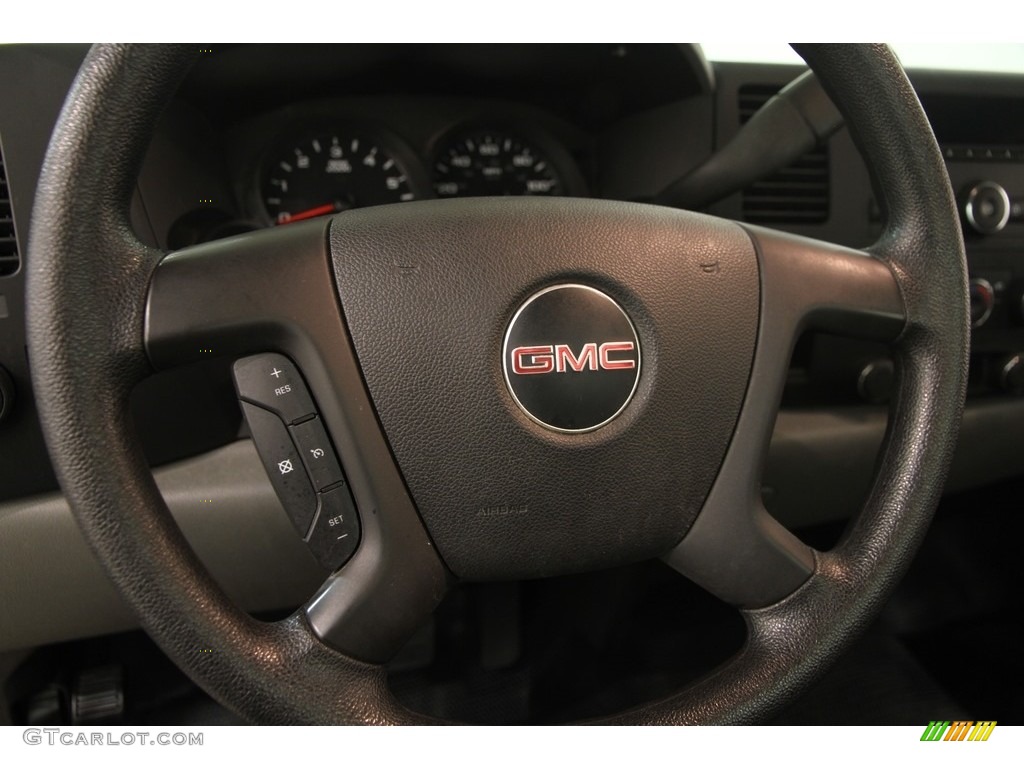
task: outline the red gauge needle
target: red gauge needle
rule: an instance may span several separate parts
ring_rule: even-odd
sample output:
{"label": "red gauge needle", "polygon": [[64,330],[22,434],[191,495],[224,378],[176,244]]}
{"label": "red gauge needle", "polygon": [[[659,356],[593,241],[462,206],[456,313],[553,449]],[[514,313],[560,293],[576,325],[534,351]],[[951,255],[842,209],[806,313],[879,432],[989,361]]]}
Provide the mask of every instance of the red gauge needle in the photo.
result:
{"label": "red gauge needle", "polygon": [[279,225],[313,218],[331,213],[337,209],[337,205],[333,203],[329,203],[299,212],[287,215],[287,219],[280,214],[277,223]]}

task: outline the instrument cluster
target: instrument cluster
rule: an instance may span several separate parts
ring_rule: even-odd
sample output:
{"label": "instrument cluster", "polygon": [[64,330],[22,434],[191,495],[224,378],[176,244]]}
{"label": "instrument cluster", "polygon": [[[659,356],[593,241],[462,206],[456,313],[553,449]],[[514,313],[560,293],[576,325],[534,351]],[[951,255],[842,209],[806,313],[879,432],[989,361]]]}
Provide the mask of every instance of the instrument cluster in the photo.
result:
{"label": "instrument cluster", "polygon": [[264,129],[268,141],[252,154],[257,168],[255,184],[259,191],[246,193],[256,219],[272,227],[362,207],[434,198],[537,195],[550,196],[587,196],[583,174],[571,148],[540,124],[510,120],[507,115],[489,120],[485,118],[466,119],[444,127],[401,121],[392,126],[383,121],[320,114],[301,120],[282,121],[275,131]]}

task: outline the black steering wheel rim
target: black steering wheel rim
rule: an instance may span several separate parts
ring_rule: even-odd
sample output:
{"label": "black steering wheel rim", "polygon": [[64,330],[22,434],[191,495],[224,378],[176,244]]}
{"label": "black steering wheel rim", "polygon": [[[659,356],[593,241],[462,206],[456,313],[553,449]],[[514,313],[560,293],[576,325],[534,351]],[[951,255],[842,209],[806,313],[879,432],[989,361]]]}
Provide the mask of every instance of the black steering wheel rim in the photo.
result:
{"label": "black steering wheel rim", "polygon": [[[164,254],[140,245],[130,230],[127,213],[133,185],[158,116],[194,56],[191,46],[96,46],[85,60],[56,126],[39,185],[28,257],[28,319],[34,383],[44,430],[60,483],[91,546],[150,634],[187,673],[216,698],[255,722],[413,723],[430,721],[401,707],[387,690],[384,668],[349,657],[321,643],[303,612],[275,624],[257,622],[232,605],[210,578],[172,522],[132,433],[127,405],[132,387],[152,371],[146,347],[147,309],[154,277]],[[965,260],[957,213],[939,151],[911,87],[893,54],[883,46],[798,46],[841,110],[874,176],[888,223],[882,238],[868,252],[891,271],[903,305],[904,322],[893,347],[898,369],[897,393],[877,478],[863,511],[834,551],[816,554],[811,576],[782,600],[744,611],[749,633],[747,645],[730,663],[674,696],[609,719],[620,723],[735,723],[761,720],[800,690],[846,647],[898,580],[923,535],[939,497],[956,438],[965,389],[969,332]]]}

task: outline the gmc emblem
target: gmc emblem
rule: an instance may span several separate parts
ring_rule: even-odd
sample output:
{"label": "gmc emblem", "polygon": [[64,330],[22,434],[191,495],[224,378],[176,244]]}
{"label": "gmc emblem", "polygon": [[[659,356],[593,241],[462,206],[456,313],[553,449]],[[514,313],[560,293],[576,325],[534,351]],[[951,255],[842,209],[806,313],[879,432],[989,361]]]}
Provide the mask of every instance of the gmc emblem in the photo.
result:
{"label": "gmc emblem", "polygon": [[642,365],[642,352],[640,339],[626,311],[608,295],[593,287],[574,283],[565,283],[544,288],[528,298],[513,315],[507,327],[501,349],[501,366],[504,380],[513,401],[530,419],[548,429],[565,433],[582,433],[600,428],[621,414],[631,401],[639,383]]}
{"label": "gmc emblem", "polygon": [[636,360],[631,357],[622,357],[622,353],[632,353],[635,349],[635,343],[631,341],[615,341],[598,344],[594,342],[584,344],[579,355],[575,355],[569,345],[563,344],[515,347],[511,352],[512,372],[519,375],[535,375],[539,374],[575,372],[603,370],[631,370],[636,368]]}

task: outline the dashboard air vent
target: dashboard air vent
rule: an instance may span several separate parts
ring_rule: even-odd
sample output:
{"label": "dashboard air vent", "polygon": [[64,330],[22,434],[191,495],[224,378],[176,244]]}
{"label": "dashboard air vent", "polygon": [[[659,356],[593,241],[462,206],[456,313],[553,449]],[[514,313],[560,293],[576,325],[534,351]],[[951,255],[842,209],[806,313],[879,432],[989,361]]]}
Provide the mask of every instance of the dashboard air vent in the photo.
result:
{"label": "dashboard air vent", "polygon": [[[742,215],[746,222],[764,224],[812,224],[825,222],[829,214],[829,151],[827,145],[817,147],[790,165],[769,176],[750,185],[742,193]],[[739,87],[738,98],[740,124],[744,123],[781,88],[776,85],[749,84]]]}
{"label": "dashboard air vent", "polygon": [[19,268],[20,260],[14,226],[13,214],[2,152],[0,149],[0,276],[13,275]]}

